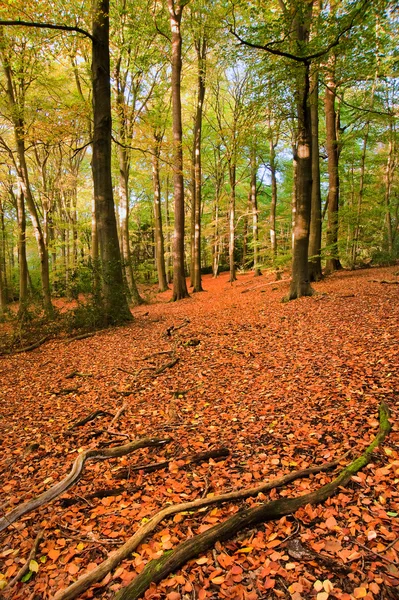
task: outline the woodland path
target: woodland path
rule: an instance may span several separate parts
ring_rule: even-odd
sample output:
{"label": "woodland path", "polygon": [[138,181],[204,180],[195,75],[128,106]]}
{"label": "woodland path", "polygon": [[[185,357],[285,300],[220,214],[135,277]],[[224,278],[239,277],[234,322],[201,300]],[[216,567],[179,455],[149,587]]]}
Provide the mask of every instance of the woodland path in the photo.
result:
{"label": "woodland path", "polygon": [[[242,487],[340,457],[350,449],[361,454],[378,428],[378,405],[384,400],[391,409],[392,433],[367,467],[354,478],[348,487],[322,505],[301,509],[293,516],[262,525],[190,562],[183,569],[146,592],[145,598],[174,600],[235,599],[388,599],[399,598],[399,286],[379,282],[398,280],[397,267],[338,273],[314,285],[318,295],[285,304],[280,301],[289,288],[286,282],[273,283],[271,274],[257,278],[245,273],[231,286],[225,273],[215,280],[206,275],[202,284],[207,291],[176,303],[168,303],[171,292],[153,296],[153,303],[133,309],[134,323],[77,341],[50,340],[35,351],[0,358],[0,496],[1,516],[19,503],[37,495],[67,474],[79,452],[110,442],[116,445],[141,437],[173,437],[172,442],[161,448],[144,449],[122,458],[88,465],[80,482],[59,499],[21,518],[0,535],[0,581],[9,581],[25,562],[39,529],[46,529],[37,553],[38,574],[4,592],[4,598],[40,600],[51,597],[101,560],[133,533],[137,526],[167,503],[181,502]],[[175,515],[100,585],[80,597],[110,599],[139,572],[150,558],[235,513],[238,505],[228,504],[197,514]],[[324,484],[332,475],[322,473],[270,494],[270,498],[303,494]],[[288,538],[297,538],[310,549],[348,568],[333,568],[317,556],[295,559],[287,551]],[[191,465],[175,458],[222,447],[228,448],[230,456]],[[151,473],[129,472],[129,466],[171,460],[168,467]],[[72,424],[98,410],[110,412],[71,430]],[[90,494],[117,488],[116,495],[90,498]],[[112,418],[124,404],[126,409],[112,425]],[[257,499],[248,499],[239,506],[254,506]]]}

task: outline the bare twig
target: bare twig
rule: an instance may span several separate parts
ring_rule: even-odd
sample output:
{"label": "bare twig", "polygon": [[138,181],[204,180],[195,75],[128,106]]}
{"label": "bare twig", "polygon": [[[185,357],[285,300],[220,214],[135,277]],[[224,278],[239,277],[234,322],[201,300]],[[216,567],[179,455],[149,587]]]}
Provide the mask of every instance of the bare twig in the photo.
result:
{"label": "bare twig", "polygon": [[25,563],[10,582],[8,583],[7,588],[12,588],[15,584],[19,582],[30,569],[30,562],[35,559],[38,547],[42,540],[44,535],[44,530],[40,530],[35,538],[33,546]]}

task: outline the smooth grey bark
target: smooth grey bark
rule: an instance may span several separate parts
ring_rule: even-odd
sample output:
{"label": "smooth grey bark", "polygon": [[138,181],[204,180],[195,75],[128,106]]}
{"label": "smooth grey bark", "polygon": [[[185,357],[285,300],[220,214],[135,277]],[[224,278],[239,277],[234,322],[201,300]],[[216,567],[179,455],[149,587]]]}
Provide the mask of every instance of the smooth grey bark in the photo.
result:
{"label": "smooth grey bark", "polygon": [[253,259],[254,263],[253,268],[255,277],[260,276],[261,272],[259,264],[259,246],[258,223],[258,215],[257,192],[257,174],[256,151],[254,147],[251,152],[251,167],[250,190],[250,199],[252,214],[252,231],[253,253]]}
{"label": "smooth grey bark", "polygon": [[184,251],[184,225],[185,221],[184,208],[183,156],[182,141],[182,116],[181,93],[182,48],[181,25],[182,11],[188,1],[168,0],[172,41],[172,54],[171,58],[172,68],[172,118],[173,140],[173,170],[174,192],[174,229],[173,252],[173,301],[189,297],[185,276]]}
{"label": "smooth grey bark", "polygon": [[195,45],[197,56],[198,73],[197,82],[197,97],[196,110],[194,122],[194,131],[193,154],[192,160],[193,164],[193,209],[192,213],[193,219],[193,231],[192,258],[191,265],[193,292],[198,292],[203,291],[201,277],[201,230],[202,184],[201,150],[202,132],[203,108],[206,88],[205,83],[206,72],[205,67],[207,48],[207,41],[206,37],[200,37],[195,40]]}
{"label": "smooth grey bark", "polygon": [[318,102],[319,98],[319,93],[318,69],[316,69],[311,78],[310,108],[311,118],[312,142],[312,186],[311,209],[309,244],[309,278],[311,282],[318,282],[322,277],[321,254],[322,226],[321,203],[320,176],[319,136]]}
{"label": "smooth grey bark", "polygon": [[325,271],[328,274],[340,269],[341,267],[338,254],[338,218],[339,196],[339,148],[337,134],[337,114],[335,105],[336,97],[335,64],[335,55],[333,55],[328,62],[328,70],[326,78],[325,107],[326,131],[326,145],[328,160],[328,173],[329,185],[327,203],[327,213],[328,221],[326,235],[326,251],[327,255]]}
{"label": "smooth grey bark", "polygon": [[162,217],[161,200],[160,167],[159,169],[160,146],[162,139],[162,134],[158,134],[154,131],[154,145],[152,157],[152,174],[154,194],[154,213],[156,262],[158,278],[158,284],[159,292],[162,292],[168,289],[166,273],[165,256]]}
{"label": "smooth grey bark", "polygon": [[94,186],[95,216],[97,227],[101,284],[102,315],[105,323],[118,323],[132,319],[128,305],[122,271],[122,264],[118,237],[114,203],[111,170],[111,130],[112,126],[111,115],[110,65],[109,44],[109,0],[96,0],[93,10],[92,71],[93,99],[93,149],[92,166]]}

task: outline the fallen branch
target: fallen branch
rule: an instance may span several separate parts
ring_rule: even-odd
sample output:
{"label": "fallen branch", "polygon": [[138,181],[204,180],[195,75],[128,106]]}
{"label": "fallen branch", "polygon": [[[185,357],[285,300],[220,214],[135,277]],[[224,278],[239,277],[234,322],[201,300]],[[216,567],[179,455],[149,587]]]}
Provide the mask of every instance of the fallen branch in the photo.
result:
{"label": "fallen branch", "polygon": [[14,349],[14,354],[32,351],[33,350],[37,348],[46,342],[49,338],[49,336],[47,335],[36,342],[26,347],[15,350]]}
{"label": "fallen branch", "polygon": [[307,504],[321,503],[334,494],[339,487],[345,486],[356,473],[370,462],[374,449],[383,441],[390,431],[389,414],[388,408],[383,402],[380,406],[380,426],[378,434],[362,455],[345,467],[335,479],[313,492],[294,498],[282,498],[262,504],[254,508],[248,508],[240,511],[225,521],[185,541],[169,552],[164,553],[159,559],[155,559],[149,562],[141,573],[115,596],[115,600],[137,600],[147,590],[151,583],[158,583],[165,577],[178,569],[188,561],[210,549],[218,541],[224,541],[231,538],[241,530],[264,522],[277,519],[294,512]]}
{"label": "fallen branch", "polygon": [[24,515],[53,500],[62,494],[79,480],[86,462],[90,460],[105,460],[124,456],[139,448],[159,446],[163,445],[169,442],[170,438],[161,439],[155,438],[143,438],[121,446],[104,449],[92,449],[86,450],[79,455],[76,459],[69,474],[60,481],[38,496],[27,502],[16,507],[0,519],[0,532],[4,530],[15,521]]}
{"label": "fallen branch", "polygon": [[78,421],[71,425],[72,426],[68,429],[73,429],[79,427],[80,427],[93,420],[99,416],[112,416],[112,413],[102,410],[96,410],[90,414],[86,417]]}
{"label": "fallen branch", "polygon": [[212,450],[191,455],[185,455],[157,463],[136,466],[122,469],[116,473],[115,479],[126,479],[130,472],[142,471],[148,473],[166,468],[172,461],[174,462],[183,460],[187,461],[184,466],[191,464],[197,464],[208,461],[210,459],[220,458],[229,456],[230,452],[227,448],[222,447]]}
{"label": "fallen branch", "polygon": [[118,421],[121,416],[126,410],[127,408],[126,404],[123,404],[118,410],[113,418],[111,422],[110,427]]}
{"label": "fallen branch", "polygon": [[173,354],[174,352],[174,350],[169,350],[165,351],[162,351],[154,353],[150,355],[148,355],[142,358],[142,360],[149,360],[153,358],[154,357],[167,354]]}
{"label": "fallen branch", "polygon": [[277,285],[283,283],[287,283],[291,281],[291,278],[285,278],[287,279],[282,279],[271,282],[265,283],[255,286],[254,286],[242,291],[241,294],[243,294],[249,292],[253,290],[272,285]]}
{"label": "fallen branch", "polygon": [[15,584],[19,582],[30,569],[30,562],[35,559],[38,547],[42,540],[44,535],[44,530],[40,530],[35,538],[33,546],[25,563],[14,577],[8,584],[4,590],[12,588]]}
{"label": "fallen branch", "polygon": [[188,502],[168,506],[157,513],[146,523],[116,551],[94,569],[86,573],[67,588],[56,593],[52,600],[72,600],[81,594],[94,584],[100,581],[133,552],[164,519],[178,513],[196,510],[201,508],[234,500],[239,500],[255,496],[307,476],[328,470],[337,466],[341,460],[293,472],[287,475],[262,484],[256,487],[231,492],[218,496],[203,498]]}
{"label": "fallen branch", "polygon": [[93,337],[95,336],[97,332],[93,332],[89,333],[86,333],[77,335],[73,337],[69,338],[65,340],[65,343],[70,343],[74,341],[82,340],[88,338]]}
{"label": "fallen branch", "polygon": [[177,364],[178,361],[179,363],[179,357],[175,358],[171,361],[162,366],[155,371],[154,376],[161,374],[161,373],[170,368],[171,368]]}
{"label": "fallen branch", "polygon": [[76,377],[80,377],[84,378],[89,377],[93,377],[93,374],[89,373],[83,373],[78,371],[74,371],[65,376],[65,379],[71,379]]}
{"label": "fallen branch", "polygon": [[369,281],[382,284],[399,284],[399,280],[388,280],[380,279],[382,280],[377,279],[373,279]]}

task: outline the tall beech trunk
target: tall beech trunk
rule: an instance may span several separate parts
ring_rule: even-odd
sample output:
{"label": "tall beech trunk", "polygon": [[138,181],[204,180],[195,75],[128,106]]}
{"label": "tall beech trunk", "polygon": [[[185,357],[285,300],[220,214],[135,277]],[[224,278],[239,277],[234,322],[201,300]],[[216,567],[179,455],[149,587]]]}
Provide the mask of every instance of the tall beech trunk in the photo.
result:
{"label": "tall beech trunk", "polygon": [[325,107],[326,131],[326,144],[328,160],[328,173],[329,185],[327,203],[327,210],[328,222],[326,234],[327,257],[325,271],[327,273],[331,273],[341,268],[338,253],[338,218],[339,196],[339,151],[337,135],[337,115],[335,106],[336,96],[335,67],[335,56],[332,56],[328,63],[328,70],[326,78]]}
{"label": "tall beech trunk", "polygon": [[7,308],[8,293],[7,286],[6,262],[5,257],[6,248],[5,239],[6,235],[5,230],[4,211],[4,207],[2,202],[0,200],[0,317],[6,312]]}
{"label": "tall beech trunk", "polygon": [[25,205],[23,191],[21,186],[18,186],[16,197],[18,230],[18,248],[19,270],[19,296],[20,312],[23,312],[28,302],[28,269],[26,251],[26,222]]}
{"label": "tall beech trunk", "polygon": [[170,23],[172,39],[172,100],[173,156],[174,202],[174,229],[173,252],[173,301],[188,297],[188,293],[185,276],[184,251],[184,223],[185,219],[184,210],[183,156],[182,143],[182,118],[181,95],[182,46],[181,29],[181,21],[183,9],[187,2],[176,0],[168,0],[168,6],[170,17]]}
{"label": "tall beech trunk", "polygon": [[162,136],[154,132],[154,145],[152,159],[152,174],[154,194],[154,215],[155,237],[156,262],[158,278],[158,286],[160,293],[168,289],[165,261],[164,240],[162,222],[161,199],[160,168],[159,170],[160,142],[161,144]]}
{"label": "tall beech trunk", "polygon": [[[26,160],[24,135],[25,133],[25,124],[20,103],[17,99],[15,93],[15,85],[13,80],[12,69],[3,55],[3,64],[7,82],[7,95],[9,104],[12,111],[13,127],[17,153],[17,160],[18,164],[17,171],[19,186],[26,201],[33,227],[34,233],[36,239],[40,261],[40,269],[44,308],[48,315],[53,315],[53,308],[51,300],[49,270],[48,253],[36,206],[33,197],[29,179],[29,175]],[[24,94],[24,90],[20,93]]]}
{"label": "tall beech trunk", "polygon": [[390,211],[391,193],[395,165],[393,135],[393,127],[391,122],[390,127],[390,133],[389,146],[385,174],[385,193],[384,197],[385,203],[385,213],[386,235],[386,245],[388,253],[392,255],[393,251],[393,243],[394,239],[393,235],[392,216]]}
{"label": "tall beech trunk", "polygon": [[312,178],[311,143],[311,125],[309,95],[310,88],[309,63],[297,65],[297,121],[298,125],[296,161],[297,165],[296,182],[296,209],[294,231],[294,240],[291,283],[288,298],[290,300],[313,294],[309,279],[308,256],[311,204]]}
{"label": "tall beech trunk", "polygon": [[94,183],[95,215],[97,227],[101,281],[102,304],[103,316],[105,323],[114,323],[126,321],[132,318],[128,305],[122,271],[122,267],[115,212],[111,171],[111,100],[110,77],[109,34],[109,0],[96,0],[94,7],[93,22],[92,67],[93,101],[93,150],[92,167]]}
{"label": "tall beech trunk", "polygon": [[254,264],[253,268],[255,277],[260,276],[261,272],[259,264],[259,250],[258,227],[258,216],[257,193],[257,169],[255,148],[253,149],[251,155],[251,167],[250,190],[250,198],[252,213],[252,222],[253,254]]}
{"label": "tall beech trunk", "polygon": [[366,122],[362,148],[360,168],[360,176],[359,187],[357,195],[356,215],[351,252],[351,259],[352,267],[354,267],[356,263],[358,250],[359,240],[361,225],[361,211],[363,202],[365,178],[365,170],[367,149],[370,121]]}
{"label": "tall beech trunk", "polygon": [[275,146],[272,135],[269,143],[270,151],[270,163],[271,185],[271,195],[270,214],[269,218],[270,232],[270,240],[273,262],[277,254],[276,218],[277,198],[277,189],[276,166]]}
{"label": "tall beech trunk", "polygon": [[229,165],[229,177],[231,192],[230,190],[229,212],[228,216],[229,220],[229,242],[228,246],[229,260],[229,271],[230,273],[229,280],[232,284],[236,279],[235,250],[235,218],[236,196],[236,164],[230,158]]}
{"label": "tall beech trunk", "polygon": [[203,107],[206,89],[205,86],[205,64],[207,48],[207,41],[205,37],[201,37],[195,40],[195,44],[197,56],[198,72],[198,82],[196,111],[194,123],[194,133],[193,154],[192,158],[193,166],[193,236],[191,270],[191,275],[193,288],[193,292],[198,292],[203,291],[201,279],[201,214],[202,196],[201,192],[202,186],[201,150]]}
{"label": "tall beech trunk", "polygon": [[318,281],[322,278],[321,255],[322,223],[321,212],[320,170],[319,143],[318,101],[319,96],[318,89],[319,84],[318,77],[318,70],[316,69],[311,78],[310,106],[312,137],[312,187],[311,212],[309,242],[309,277],[310,281]]}

